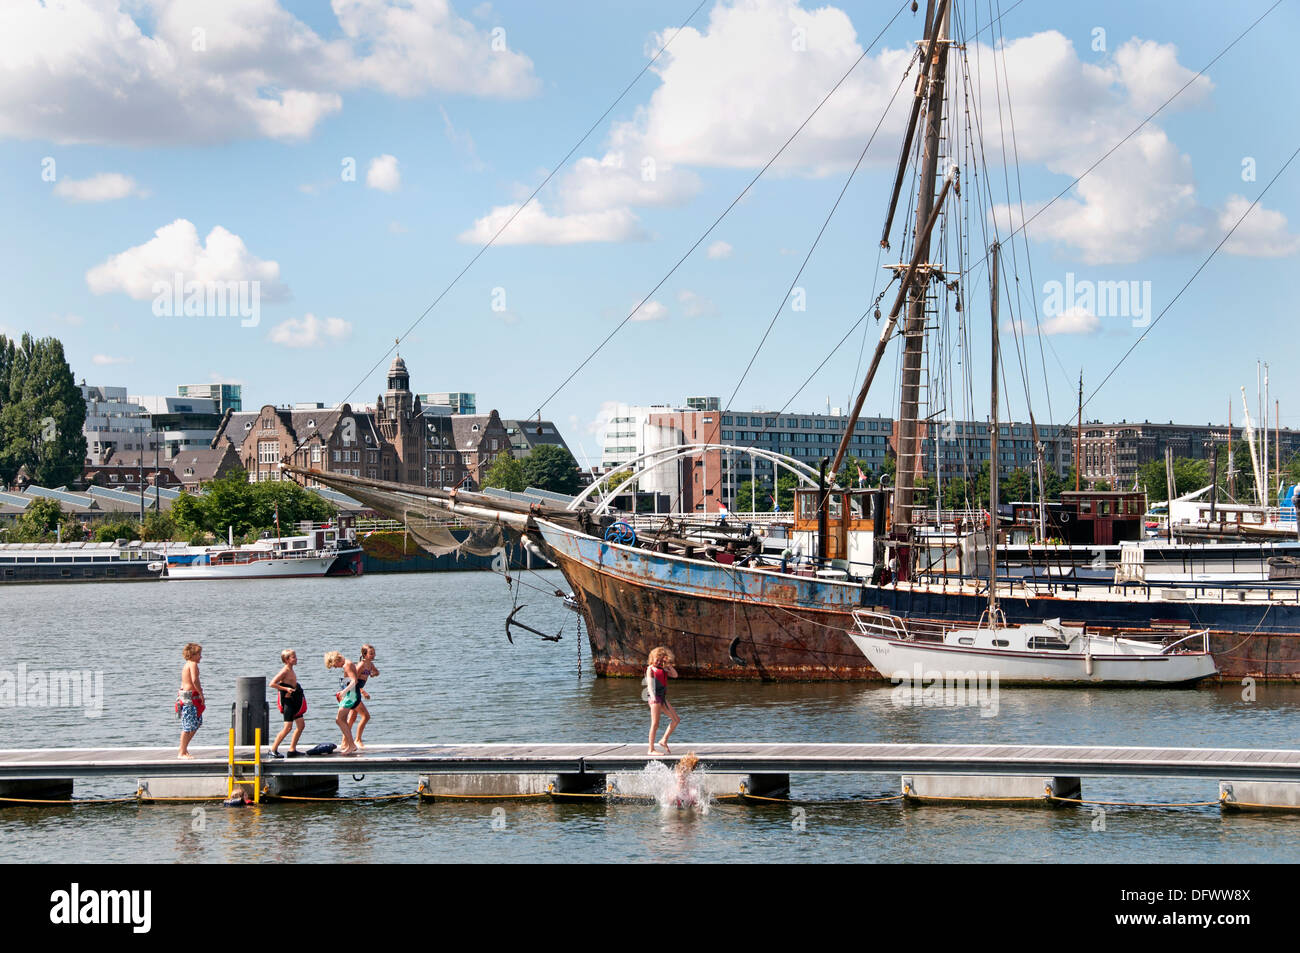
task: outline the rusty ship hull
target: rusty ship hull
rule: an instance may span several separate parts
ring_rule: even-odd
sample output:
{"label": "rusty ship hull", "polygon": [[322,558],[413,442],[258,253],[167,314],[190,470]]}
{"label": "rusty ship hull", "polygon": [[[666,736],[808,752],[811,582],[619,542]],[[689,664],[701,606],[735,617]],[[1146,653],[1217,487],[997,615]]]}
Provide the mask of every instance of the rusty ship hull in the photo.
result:
{"label": "rusty ship hull", "polygon": [[[595,670],[602,676],[642,676],[650,648],[663,644],[673,651],[680,676],[690,678],[779,681],[886,680],[851,642],[852,610],[866,606],[920,621],[975,624],[988,603],[985,594],[930,587],[884,586],[743,568],[610,543],[539,519],[536,531],[547,553],[565,575],[586,623]],[[1207,629],[1220,678],[1300,681],[1300,604],[1281,602],[1168,602],[1147,598],[1066,598],[1029,594],[1003,600],[1002,607],[1010,623],[1036,623],[1059,616],[1097,631]]]}

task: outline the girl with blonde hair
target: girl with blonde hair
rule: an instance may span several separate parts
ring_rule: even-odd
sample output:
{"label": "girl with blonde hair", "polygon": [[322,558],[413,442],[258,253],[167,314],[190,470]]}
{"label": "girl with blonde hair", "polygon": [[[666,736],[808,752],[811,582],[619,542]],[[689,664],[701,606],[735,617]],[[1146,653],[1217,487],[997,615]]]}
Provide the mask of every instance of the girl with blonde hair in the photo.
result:
{"label": "girl with blonde hair", "polygon": [[338,753],[342,755],[350,755],[358,750],[353,738],[347,717],[360,701],[360,695],[357,687],[358,677],[356,664],[346,659],[336,650],[325,653],[324,662],[327,669],[339,668],[343,670],[341,689],[336,695],[339,701],[339,706],[335,721],[342,733],[342,741]]}
{"label": "girl with blonde hair", "polygon": [[666,712],[671,719],[659,743],[665,753],[672,754],[668,744],[668,739],[682,719],[666,698],[668,677],[677,677],[672,652],[666,646],[655,647],[650,653],[645,678],[651,717],[648,754],[657,754],[655,736],[658,729],[661,713]]}

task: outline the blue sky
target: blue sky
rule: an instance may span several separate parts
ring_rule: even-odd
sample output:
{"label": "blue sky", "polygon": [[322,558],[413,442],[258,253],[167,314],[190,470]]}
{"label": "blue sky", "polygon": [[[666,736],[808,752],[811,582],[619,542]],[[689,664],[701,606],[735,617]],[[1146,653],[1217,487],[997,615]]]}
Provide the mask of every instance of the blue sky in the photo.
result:
{"label": "blue sky", "polygon": [[[228,2],[16,2],[0,13],[1,331],[58,335],[79,378],[149,394],[211,379],[243,381],[245,406],[300,401],[370,401],[383,389],[384,353],[476,252],[478,240],[560,160],[695,4],[514,2],[232,0]],[[418,391],[467,390],[508,417],[532,413],[690,246],[896,11],[894,4],[712,1],[508,230],[401,345]],[[731,394],[774,311],[781,312],[733,406],[814,410],[847,404],[864,338],[856,333],[799,395],[795,391],[868,304],[907,90],[898,99],[802,278],[807,310],[794,311],[783,295],[903,70],[921,21],[905,9],[784,163],[769,173],[598,356],[543,409],[574,447],[595,455],[602,407]],[[1020,300],[1046,306],[1051,282],[1149,282],[1154,317],[1298,145],[1288,42],[1300,25],[1294,5],[1282,4],[1146,129],[1028,227],[1032,280],[1018,244]],[[1269,2],[1062,5],[1026,0],[1000,21],[1024,205],[1034,210],[1056,194],[1268,7]],[[1255,361],[1268,359],[1284,425],[1300,425],[1291,279],[1300,244],[1300,159],[1086,410],[1089,417],[1223,421],[1247,384],[1254,414]],[[1027,322],[1033,407],[1040,420],[1071,417],[1080,368],[1088,394],[1140,334],[1131,317],[1076,307],[1035,335],[1032,309],[1007,318]],[[260,318],[155,315],[152,282],[182,268],[187,280],[260,280]],[[970,392],[987,391],[987,286],[975,279],[963,291],[970,328]],[[994,203],[1005,202],[996,105],[986,100],[982,119]],[[865,410],[893,414],[895,357],[891,351]],[[961,28],[989,21],[989,4],[958,4]],[[992,84],[992,49],[985,45],[975,85]],[[1008,409],[1022,420],[1026,401],[1017,372]],[[987,398],[947,409],[984,417]]]}

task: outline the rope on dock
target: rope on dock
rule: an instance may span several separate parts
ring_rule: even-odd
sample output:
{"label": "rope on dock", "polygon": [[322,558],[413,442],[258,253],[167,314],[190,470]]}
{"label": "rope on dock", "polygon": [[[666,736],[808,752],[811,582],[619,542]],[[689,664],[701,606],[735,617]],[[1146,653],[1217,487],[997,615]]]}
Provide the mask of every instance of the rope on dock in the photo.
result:
{"label": "rope on dock", "polygon": [[406,800],[420,796],[420,792],[372,796],[350,796],[318,797],[280,795],[271,795],[269,799],[277,801],[330,802],[380,801]]}
{"label": "rope on dock", "polygon": [[120,803],[136,801],[140,798],[136,796],[129,797],[96,799],[92,798],[70,799],[43,799],[21,798],[0,797],[0,802],[7,803],[35,805],[60,804],[97,804]]}
{"label": "rope on dock", "polygon": [[854,804],[879,803],[899,800],[907,796],[903,794],[874,798],[855,798],[835,800],[781,798],[768,796],[762,796],[744,793],[733,795],[727,795],[727,797],[743,800],[752,800],[788,804],[804,804],[815,806],[849,805]]}
{"label": "rope on dock", "polygon": [[1060,797],[1048,794],[1046,800],[1082,804],[1146,807],[1164,808],[1181,807],[1193,807],[1214,806],[1223,803],[1239,803],[1220,800],[1197,802],[1170,802],[1166,803],[1150,802],[1136,802],[1100,800]]}

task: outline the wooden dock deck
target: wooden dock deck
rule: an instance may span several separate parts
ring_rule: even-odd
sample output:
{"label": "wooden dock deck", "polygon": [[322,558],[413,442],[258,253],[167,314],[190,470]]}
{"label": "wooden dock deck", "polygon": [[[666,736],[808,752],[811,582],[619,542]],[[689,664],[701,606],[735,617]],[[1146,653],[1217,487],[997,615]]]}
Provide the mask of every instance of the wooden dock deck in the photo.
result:
{"label": "wooden dock deck", "polygon": [[[394,774],[575,774],[640,771],[649,760],[671,761],[691,750],[710,771],[740,774],[807,774],[811,773],[918,774],[1021,777],[1044,776],[1225,779],[1249,781],[1300,782],[1300,750],[1019,745],[724,743],[677,744],[672,755],[647,756],[642,744],[594,743],[586,744],[445,744],[373,745],[357,756],[324,756],[262,761],[263,776]],[[192,747],[194,761],[177,760],[174,748],[122,748],[0,749],[0,780],[81,779],[96,777],[193,777],[227,773],[226,747]],[[251,747],[236,748],[237,758],[252,759]]]}

